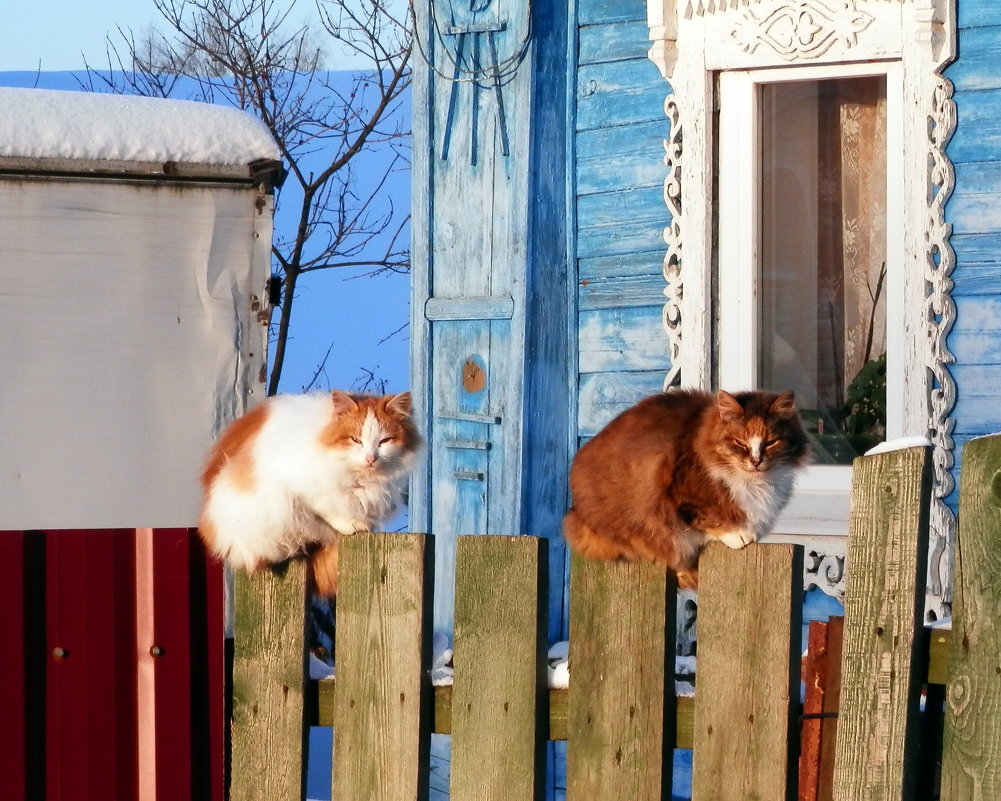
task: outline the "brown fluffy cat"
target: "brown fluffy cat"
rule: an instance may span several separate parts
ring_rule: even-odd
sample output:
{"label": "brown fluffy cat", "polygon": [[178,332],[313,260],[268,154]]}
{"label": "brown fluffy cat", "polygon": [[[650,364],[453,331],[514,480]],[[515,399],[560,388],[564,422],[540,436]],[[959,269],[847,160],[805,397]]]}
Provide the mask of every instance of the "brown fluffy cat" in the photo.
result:
{"label": "brown fluffy cat", "polygon": [[210,551],[237,569],[255,571],[309,550],[318,594],[331,595],[336,593],[338,566],[337,536],[372,530],[386,521],[401,501],[407,476],[415,461],[421,439],[411,419],[410,393],[376,397],[338,392],[272,396],[230,425],[222,434],[211,453],[202,476],[205,497],[198,528]]}
{"label": "brown fluffy cat", "polygon": [[746,392],[736,394],[675,390],[648,397],[619,415],[578,451],[569,474],[573,505],[564,518],[564,535],[570,546],[587,558],[654,561],[678,573],[681,586],[697,586],[697,559],[707,540],[716,539],[733,548],[741,548],[768,533],[791,494],[796,469],[808,462],[807,438],[797,416],[792,393]]}

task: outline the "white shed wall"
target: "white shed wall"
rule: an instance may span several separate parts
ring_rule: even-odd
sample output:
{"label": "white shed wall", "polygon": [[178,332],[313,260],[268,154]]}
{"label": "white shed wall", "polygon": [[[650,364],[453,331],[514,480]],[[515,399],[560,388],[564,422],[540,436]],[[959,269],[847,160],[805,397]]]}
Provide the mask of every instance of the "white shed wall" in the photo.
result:
{"label": "white shed wall", "polygon": [[247,394],[263,395],[262,374],[266,356],[266,329],[257,316],[266,300],[272,226],[271,199],[248,187],[160,185],[138,182],[8,179],[0,184],[0,529],[189,526],[196,524],[200,493],[198,477],[207,449],[219,428],[241,412]]}

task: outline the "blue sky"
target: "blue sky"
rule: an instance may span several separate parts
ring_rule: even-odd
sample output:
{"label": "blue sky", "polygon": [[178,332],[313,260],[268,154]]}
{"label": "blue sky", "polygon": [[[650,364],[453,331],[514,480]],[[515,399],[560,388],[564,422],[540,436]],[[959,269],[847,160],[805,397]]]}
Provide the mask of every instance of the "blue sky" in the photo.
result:
{"label": "blue sky", "polygon": [[[363,271],[326,271],[301,279],[281,391],[296,392],[309,382],[329,347],[331,351],[318,386],[351,389],[370,371],[386,382],[388,391],[402,391],[408,387],[408,330],[392,335],[408,320],[409,276],[362,277]],[[91,4],[59,0],[10,0],[0,31],[0,86],[38,86],[42,88],[77,89],[77,82],[66,71],[82,69],[85,59],[96,69],[107,65],[105,47],[108,34],[119,41],[115,27],[130,28],[138,34],[159,19],[152,0],[107,0]],[[408,203],[407,181],[396,181],[394,202],[399,209]],[[311,0],[299,0],[303,11],[314,8]],[[33,73],[40,68],[43,74],[37,81]]]}
{"label": "blue sky", "polygon": [[91,61],[101,65],[104,56],[106,35],[118,26],[139,32],[158,18],[152,0],[102,0],[96,3],[83,3],[76,0],[9,0],[5,5],[3,23],[0,27],[0,71],[35,70],[41,65],[41,70],[56,71],[82,68],[84,62],[81,52]]}

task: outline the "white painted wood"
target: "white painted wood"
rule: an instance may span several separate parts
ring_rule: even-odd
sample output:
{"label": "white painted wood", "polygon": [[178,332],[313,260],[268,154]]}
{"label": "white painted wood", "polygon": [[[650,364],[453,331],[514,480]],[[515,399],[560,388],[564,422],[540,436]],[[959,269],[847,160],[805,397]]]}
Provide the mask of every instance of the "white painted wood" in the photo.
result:
{"label": "white painted wood", "polygon": [[725,221],[726,231],[719,239],[719,336],[718,343],[719,387],[732,392],[758,387],[758,361],[756,351],[759,341],[759,282],[758,255],[760,251],[759,236],[760,160],[755,157],[761,147],[759,104],[756,88],[747,72],[728,72],[720,75],[720,120],[719,161],[720,165],[719,220]]}
{"label": "white painted wood", "polygon": [[705,15],[705,40],[713,46],[707,49],[706,66],[709,70],[765,68],[794,63],[836,63],[858,59],[863,51],[867,60],[900,58],[902,46],[900,9],[897,3],[883,0],[866,4],[833,3],[822,0],[779,1],[735,4],[716,13]]}
{"label": "white painted wood", "polygon": [[914,380],[913,365],[919,363],[918,344],[915,340],[915,318],[922,304],[908,303],[908,288],[923,284],[923,280],[908,280],[909,274],[917,279],[923,279],[922,274],[907,270],[905,248],[908,226],[905,175],[905,154],[895,143],[903,141],[905,121],[903,89],[903,67],[900,61],[886,63],[886,123],[887,127],[886,200],[887,277],[886,282],[887,409],[886,436],[888,440],[910,435],[926,434],[927,412],[906,422],[904,397],[908,390],[906,382],[909,376],[913,383],[909,391],[927,397],[926,380]]}

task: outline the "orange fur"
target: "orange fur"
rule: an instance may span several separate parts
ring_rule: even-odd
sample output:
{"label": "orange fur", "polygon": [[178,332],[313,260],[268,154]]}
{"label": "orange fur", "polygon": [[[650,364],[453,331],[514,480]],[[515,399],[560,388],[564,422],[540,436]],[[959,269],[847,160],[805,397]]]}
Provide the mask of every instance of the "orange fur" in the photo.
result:
{"label": "orange fur", "polygon": [[[767,471],[778,464],[798,466],[806,460],[806,438],[796,416],[791,394],[751,393],[711,395],[694,391],[671,391],[646,398],[614,419],[578,452],[569,475],[573,505],[564,518],[564,536],[571,547],[586,558],[605,560],[621,559],[651,561],[677,572],[683,587],[697,584],[697,562],[706,538],[724,537],[753,523],[722,476],[732,471],[743,481],[766,481]],[[748,465],[750,450],[735,443],[747,443],[754,437],[769,445],[760,452],[760,465]],[[775,503],[782,506],[786,499],[779,494]]]}
{"label": "orange fur", "polygon": [[240,487],[249,491],[254,487],[253,464],[249,444],[256,436],[266,421],[269,412],[267,404],[262,404],[253,408],[226,428],[212,450],[210,456],[201,476],[203,490],[207,490],[226,464],[231,464],[234,471],[231,477]]}
{"label": "orange fur", "polygon": [[310,558],[313,574],[315,592],[319,595],[331,597],[335,596],[338,588],[339,568],[339,550],[336,542],[313,551]]}

